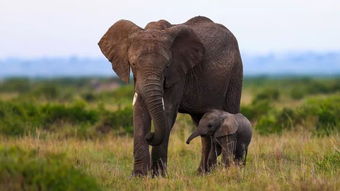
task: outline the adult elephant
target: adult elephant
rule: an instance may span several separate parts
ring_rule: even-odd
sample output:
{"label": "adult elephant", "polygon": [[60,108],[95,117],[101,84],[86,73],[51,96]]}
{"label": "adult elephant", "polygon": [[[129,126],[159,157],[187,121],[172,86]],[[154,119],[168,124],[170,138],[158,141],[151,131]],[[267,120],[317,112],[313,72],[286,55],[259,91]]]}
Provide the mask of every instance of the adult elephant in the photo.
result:
{"label": "adult elephant", "polygon": [[[242,63],[237,41],[233,34],[224,26],[216,23],[205,17],[197,16],[182,24],[173,25],[164,20],[149,23],[144,29],[127,20],[120,20],[110,27],[98,44],[103,54],[112,64],[112,68],[123,81],[128,82],[131,68],[133,73],[135,94],[133,103],[134,107],[133,119],[134,131],[134,165],[133,176],[146,175],[152,169],[152,175],[166,175],[166,170],[169,135],[178,112],[190,114],[196,126],[204,113],[211,109],[221,109],[231,113],[239,113],[243,74]],[[210,137],[202,137],[202,156],[199,171],[203,172],[207,171],[205,153],[210,151]],[[153,145],[150,161],[149,145]],[[151,132],[151,120],[154,125],[154,132]]]}

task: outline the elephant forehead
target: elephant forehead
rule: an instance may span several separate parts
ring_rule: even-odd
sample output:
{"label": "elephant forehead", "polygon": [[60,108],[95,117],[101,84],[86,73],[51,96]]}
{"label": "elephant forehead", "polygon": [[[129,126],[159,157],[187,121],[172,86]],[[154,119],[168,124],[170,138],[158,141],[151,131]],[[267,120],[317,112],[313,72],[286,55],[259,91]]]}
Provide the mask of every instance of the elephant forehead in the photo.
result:
{"label": "elephant forehead", "polygon": [[214,120],[218,119],[218,114],[215,112],[207,112],[209,113],[205,113],[203,117],[202,118],[202,119],[209,120]]}
{"label": "elephant forehead", "polygon": [[210,125],[208,124],[215,125],[213,124],[217,123],[217,118],[218,120],[217,116],[206,116],[202,118],[199,124],[204,126],[206,125]]}
{"label": "elephant forehead", "polygon": [[132,60],[136,60],[142,56],[147,54],[160,55],[166,59],[167,60],[169,60],[171,53],[164,45],[164,44],[157,41],[141,41],[138,43],[133,43],[130,49],[129,50],[129,54]]}
{"label": "elephant forehead", "polygon": [[139,40],[146,41],[144,40],[151,41],[155,41],[164,42],[168,41],[170,36],[165,32],[164,31],[154,30],[144,30],[146,31],[141,31],[137,33],[132,37],[133,41],[137,41]]}

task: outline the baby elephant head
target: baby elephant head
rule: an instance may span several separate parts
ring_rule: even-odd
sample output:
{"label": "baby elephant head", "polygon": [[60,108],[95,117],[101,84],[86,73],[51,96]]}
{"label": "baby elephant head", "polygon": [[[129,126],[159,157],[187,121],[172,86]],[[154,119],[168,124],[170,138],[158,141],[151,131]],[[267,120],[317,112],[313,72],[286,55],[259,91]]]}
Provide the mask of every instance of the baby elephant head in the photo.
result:
{"label": "baby elephant head", "polygon": [[186,143],[189,144],[191,140],[198,136],[213,136],[216,138],[228,135],[235,134],[238,128],[238,125],[233,114],[228,113],[224,111],[214,110],[211,111],[206,113],[205,113],[201,120],[200,121],[197,129],[191,135],[187,140]]}

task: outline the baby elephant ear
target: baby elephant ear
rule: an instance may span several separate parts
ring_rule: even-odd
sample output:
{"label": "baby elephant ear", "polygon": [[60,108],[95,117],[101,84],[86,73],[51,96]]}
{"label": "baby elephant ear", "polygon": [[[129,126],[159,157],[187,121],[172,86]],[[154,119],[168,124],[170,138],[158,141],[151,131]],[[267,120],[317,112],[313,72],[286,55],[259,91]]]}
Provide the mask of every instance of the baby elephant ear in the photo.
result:
{"label": "baby elephant ear", "polygon": [[238,125],[237,121],[236,121],[234,116],[230,115],[228,115],[222,122],[221,126],[217,130],[214,135],[216,138],[219,137],[225,136],[233,134],[235,134],[238,129]]}

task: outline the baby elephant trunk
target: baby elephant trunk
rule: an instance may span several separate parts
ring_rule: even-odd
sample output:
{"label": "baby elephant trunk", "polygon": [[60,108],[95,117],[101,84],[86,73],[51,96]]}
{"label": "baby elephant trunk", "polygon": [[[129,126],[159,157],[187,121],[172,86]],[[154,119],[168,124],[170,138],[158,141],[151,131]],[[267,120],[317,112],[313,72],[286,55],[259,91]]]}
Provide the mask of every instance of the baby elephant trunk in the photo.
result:
{"label": "baby elephant trunk", "polygon": [[199,131],[198,130],[194,132],[193,132],[189,138],[187,139],[186,143],[189,144],[190,144],[191,140],[195,138],[196,138],[196,137],[201,135]]}

